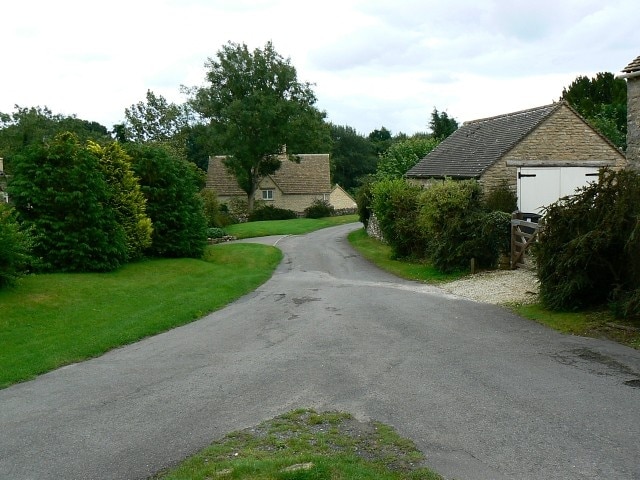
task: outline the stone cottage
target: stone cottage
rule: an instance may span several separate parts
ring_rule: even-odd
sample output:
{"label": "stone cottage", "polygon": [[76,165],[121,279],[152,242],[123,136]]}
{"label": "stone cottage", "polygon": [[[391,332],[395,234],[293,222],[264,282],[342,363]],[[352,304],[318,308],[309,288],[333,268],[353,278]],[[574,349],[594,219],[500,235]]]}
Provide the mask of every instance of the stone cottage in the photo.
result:
{"label": "stone cottage", "polygon": [[[287,155],[282,155],[280,159],[282,163],[280,169],[273,174],[265,176],[261,181],[255,195],[255,200],[281,208],[301,213],[316,200],[325,200],[329,201],[331,193],[329,154],[301,154],[299,163],[288,160]],[[228,173],[222,162],[225,156],[211,156],[209,160],[206,184],[206,188],[214,189],[220,202],[225,203],[234,198],[247,199],[246,193],[238,185],[235,178]]]}
{"label": "stone cottage", "polygon": [[506,183],[509,187],[517,192],[519,209],[524,212],[539,213],[542,207],[574,192],[577,187],[582,186],[597,176],[599,169],[606,166],[617,170],[626,167],[626,157],[609,141],[592,127],[567,103],[563,101],[535,108],[467,122],[406,173],[406,179],[425,185],[443,178],[462,179],[477,179],[487,191]]}

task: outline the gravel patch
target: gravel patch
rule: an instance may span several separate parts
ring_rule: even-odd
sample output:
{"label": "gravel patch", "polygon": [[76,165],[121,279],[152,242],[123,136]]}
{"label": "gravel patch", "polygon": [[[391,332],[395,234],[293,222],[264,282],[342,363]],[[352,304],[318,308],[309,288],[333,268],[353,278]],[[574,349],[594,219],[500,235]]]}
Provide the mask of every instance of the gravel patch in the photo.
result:
{"label": "gravel patch", "polygon": [[499,270],[482,272],[442,285],[441,288],[452,294],[481,302],[502,305],[512,303],[532,303],[538,300],[539,283],[533,268],[520,268],[515,270]]}

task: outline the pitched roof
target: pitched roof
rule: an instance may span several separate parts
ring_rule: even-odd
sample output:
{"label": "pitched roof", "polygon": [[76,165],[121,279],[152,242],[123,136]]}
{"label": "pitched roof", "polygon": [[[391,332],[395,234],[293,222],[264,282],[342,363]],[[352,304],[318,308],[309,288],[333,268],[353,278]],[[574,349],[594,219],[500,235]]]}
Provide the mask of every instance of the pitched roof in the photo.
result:
{"label": "pitched roof", "polygon": [[638,56],[623,69],[622,68],[622,72],[627,73],[632,73],[640,71],[640,56]]}
{"label": "pitched roof", "polygon": [[[331,192],[329,154],[299,154],[300,162],[298,163],[289,160],[284,155],[280,157],[282,164],[278,171],[269,176],[281,191],[285,194],[314,194],[327,193]],[[225,156],[211,156],[209,162],[206,186],[215,190],[218,195],[227,196],[234,196],[247,195],[244,191],[240,189],[234,177],[228,173],[222,162]]]}
{"label": "pitched roof", "polygon": [[477,178],[488,168],[518,143],[554,112],[565,103],[561,102],[535,108],[467,122],[443,141],[430,153],[406,173],[406,176],[415,178],[428,177]]}

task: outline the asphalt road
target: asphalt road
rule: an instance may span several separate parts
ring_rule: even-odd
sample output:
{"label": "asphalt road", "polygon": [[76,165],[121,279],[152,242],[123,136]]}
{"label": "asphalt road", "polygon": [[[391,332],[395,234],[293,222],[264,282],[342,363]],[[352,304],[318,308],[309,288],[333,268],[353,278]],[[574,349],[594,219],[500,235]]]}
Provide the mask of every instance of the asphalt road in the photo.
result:
{"label": "asphalt road", "polygon": [[356,225],[347,225],[305,235],[263,240],[276,243],[286,255],[272,279],[252,294],[199,321],[80,364],[71,365],[0,392],[0,479],[141,479],[189,455],[228,432],[251,426],[297,407],[347,411],[362,419],[374,419],[394,426],[400,434],[414,440],[433,468],[451,479],[640,479],[640,387],[640,352],[609,342],[561,335],[496,307],[453,297],[436,288],[397,279],[364,262],[348,244],[345,234]]}

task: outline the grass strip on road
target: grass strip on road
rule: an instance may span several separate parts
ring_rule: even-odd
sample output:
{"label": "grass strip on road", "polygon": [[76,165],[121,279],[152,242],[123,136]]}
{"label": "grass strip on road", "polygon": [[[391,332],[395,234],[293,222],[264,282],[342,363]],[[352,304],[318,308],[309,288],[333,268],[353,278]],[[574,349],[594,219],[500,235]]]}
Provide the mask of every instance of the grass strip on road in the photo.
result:
{"label": "grass strip on road", "polygon": [[239,239],[250,238],[274,235],[298,235],[307,233],[324,228],[356,222],[358,221],[358,215],[346,215],[344,216],[336,216],[317,219],[304,218],[284,220],[264,221],[249,222],[231,225],[224,228],[225,232]]}
{"label": "grass strip on road", "polygon": [[190,322],[224,306],[256,288],[270,277],[283,256],[277,248],[256,244],[235,244],[208,247],[202,259],[158,259],[129,264],[114,272],[106,273],[59,274],[43,274],[24,277],[15,287],[0,290],[0,388],[29,379],[58,367],[97,356],[109,350]]}
{"label": "grass strip on road", "polygon": [[327,412],[319,414],[312,410],[300,409],[288,413],[249,429],[232,433],[185,461],[177,467],[157,474],[153,479],[174,480],[234,479],[255,480],[320,480],[343,479],[376,480],[443,480],[440,476],[424,466],[424,457],[411,441],[399,437],[392,428],[376,422],[359,422],[345,412]]}

